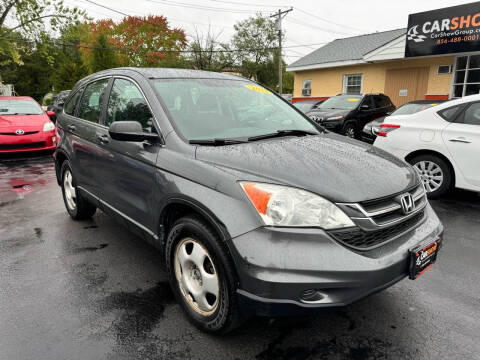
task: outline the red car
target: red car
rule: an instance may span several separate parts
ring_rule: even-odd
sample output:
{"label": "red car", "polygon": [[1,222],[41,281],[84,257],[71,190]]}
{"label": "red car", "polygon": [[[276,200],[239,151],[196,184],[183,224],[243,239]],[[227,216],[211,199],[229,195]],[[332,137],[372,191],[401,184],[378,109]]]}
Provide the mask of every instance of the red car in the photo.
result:
{"label": "red car", "polygon": [[56,148],[56,127],[49,117],[56,115],[52,112],[45,113],[38,103],[33,99],[29,97],[0,97],[0,153],[9,153],[30,151],[53,150]]}

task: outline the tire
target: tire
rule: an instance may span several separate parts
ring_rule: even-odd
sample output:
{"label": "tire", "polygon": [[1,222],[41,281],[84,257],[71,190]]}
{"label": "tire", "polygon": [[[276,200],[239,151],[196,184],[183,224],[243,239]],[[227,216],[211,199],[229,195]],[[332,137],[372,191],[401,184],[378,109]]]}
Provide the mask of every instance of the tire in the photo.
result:
{"label": "tire", "polygon": [[444,195],[452,188],[454,176],[450,166],[445,160],[435,155],[426,154],[424,155],[417,156],[409,160],[409,162],[419,174],[427,192],[428,198],[435,199]]}
{"label": "tire", "polygon": [[91,218],[96,213],[96,207],[81,195],[76,186],[76,182],[74,177],[68,160],[66,160],[62,163],[61,170],[61,185],[63,198],[66,209],[72,219],[77,220],[82,220]]}
{"label": "tire", "polygon": [[[195,215],[180,218],[173,226],[167,237],[166,248],[166,265],[171,286],[177,300],[187,315],[190,322],[203,331],[211,333],[226,333],[238,327],[241,322],[241,318],[236,291],[237,278],[235,272],[235,268],[225,246],[220,240],[218,236],[203,219]],[[214,279],[215,275],[218,281],[216,288]]]}
{"label": "tire", "polygon": [[353,139],[355,139],[358,137],[358,133],[356,124],[352,122],[349,122],[344,125],[342,129],[341,134]]}

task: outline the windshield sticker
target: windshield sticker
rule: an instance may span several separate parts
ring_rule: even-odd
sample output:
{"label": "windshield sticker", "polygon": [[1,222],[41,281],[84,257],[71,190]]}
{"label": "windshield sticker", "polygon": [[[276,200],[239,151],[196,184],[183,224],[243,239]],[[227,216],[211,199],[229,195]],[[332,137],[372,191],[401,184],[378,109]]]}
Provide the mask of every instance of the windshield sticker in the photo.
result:
{"label": "windshield sticker", "polygon": [[246,85],[246,88],[250,89],[250,90],[258,92],[267,94],[271,94],[271,92],[261,87],[253,85]]}
{"label": "windshield sticker", "polygon": [[432,107],[438,105],[438,103],[432,103],[431,105]]}
{"label": "windshield sticker", "polygon": [[348,101],[351,102],[357,102],[360,100],[356,98],[349,98]]}

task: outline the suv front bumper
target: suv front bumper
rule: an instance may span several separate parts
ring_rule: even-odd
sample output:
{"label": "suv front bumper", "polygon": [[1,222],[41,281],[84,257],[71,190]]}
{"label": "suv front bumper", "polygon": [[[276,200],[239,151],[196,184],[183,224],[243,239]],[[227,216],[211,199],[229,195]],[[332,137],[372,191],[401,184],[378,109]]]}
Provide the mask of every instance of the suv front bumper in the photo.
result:
{"label": "suv front bumper", "polygon": [[[367,251],[355,251],[341,245],[320,229],[260,228],[233,239],[231,247],[240,280],[239,299],[245,312],[268,316],[293,315],[307,313],[317,308],[343,306],[390,286],[408,276],[409,260],[409,249],[437,240],[443,232],[443,228],[438,218],[431,207],[427,205],[424,218],[414,227],[381,247]],[[302,301],[301,294],[313,289],[323,296],[320,300],[313,302]]]}

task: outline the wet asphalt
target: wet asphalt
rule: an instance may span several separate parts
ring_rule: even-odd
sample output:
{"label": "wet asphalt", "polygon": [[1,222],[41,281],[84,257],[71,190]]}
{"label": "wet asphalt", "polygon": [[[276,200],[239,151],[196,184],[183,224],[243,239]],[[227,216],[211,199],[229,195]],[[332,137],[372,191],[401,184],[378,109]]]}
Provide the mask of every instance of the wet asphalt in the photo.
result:
{"label": "wet asphalt", "polygon": [[309,359],[480,359],[480,195],[456,190],[445,199],[431,202],[445,226],[445,242],[436,265],[416,281],[405,280],[384,291],[341,309],[326,310],[308,318],[251,319],[238,330],[225,336],[216,337],[202,333],[190,325],[173,299],[158,252],[99,211],[91,221],[74,222],[67,215],[55,177],[51,155],[31,159],[0,160],[0,359]]}

